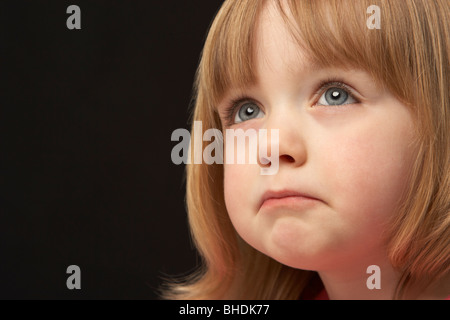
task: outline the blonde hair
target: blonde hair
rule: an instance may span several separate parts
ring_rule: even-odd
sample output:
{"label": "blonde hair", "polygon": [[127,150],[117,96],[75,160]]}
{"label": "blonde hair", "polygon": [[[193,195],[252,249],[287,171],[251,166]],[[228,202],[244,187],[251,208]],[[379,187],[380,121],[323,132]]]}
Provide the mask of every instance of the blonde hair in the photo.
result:
{"label": "blonde hair", "polygon": [[[388,252],[392,265],[402,274],[394,297],[401,298],[407,288],[416,284],[425,287],[448,275],[450,266],[450,172],[449,168],[450,96],[450,2],[446,0],[364,1],[332,0],[326,1],[274,0],[293,34],[316,62],[323,66],[349,66],[364,69],[410,108],[416,123],[418,151],[401,208],[393,218],[388,231]],[[197,272],[185,279],[170,284],[164,294],[165,299],[299,299],[316,273],[287,267],[257,251],[240,239],[229,219],[224,200],[222,165],[188,164],[187,169],[187,209],[193,239],[203,261]],[[215,107],[230,87],[244,87],[254,82],[254,36],[259,14],[267,2],[260,0],[226,0],[212,24],[204,47],[195,82],[195,107],[192,120],[202,121],[203,130],[222,127]],[[371,30],[366,27],[367,7],[375,4],[381,8],[381,30]],[[288,18],[287,8],[296,21]]]}

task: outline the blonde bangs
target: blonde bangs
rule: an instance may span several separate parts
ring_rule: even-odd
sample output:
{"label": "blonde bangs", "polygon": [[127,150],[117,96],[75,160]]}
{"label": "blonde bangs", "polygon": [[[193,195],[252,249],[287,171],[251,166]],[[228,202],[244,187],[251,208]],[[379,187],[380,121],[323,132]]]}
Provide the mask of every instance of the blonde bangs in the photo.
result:
{"label": "blonde bangs", "polygon": [[210,29],[208,37],[206,41],[197,75],[196,86],[197,91],[203,93],[203,97],[205,105],[208,109],[203,111],[208,113],[214,110],[227,90],[232,87],[245,87],[255,82],[255,70],[253,65],[254,57],[254,35],[259,13],[265,2],[264,0],[249,0],[247,1],[226,1],[217,15]]}
{"label": "blonde bangs", "polygon": [[[302,49],[308,53],[311,60],[316,64],[324,68],[329,67],[340,68],[344,67],[362,69],[372,73],[373,67],[382,65],[384,54],[381,33],[367,28],[366,23],[369,16],[366,12],[368,7],[378,1],[371,1],[327,0],[305,1],[287,0],[288,6],[287,11],[283,1],[277,2],[280,10]],[[373,75],[379,75],[383,72],[377,72]]]}

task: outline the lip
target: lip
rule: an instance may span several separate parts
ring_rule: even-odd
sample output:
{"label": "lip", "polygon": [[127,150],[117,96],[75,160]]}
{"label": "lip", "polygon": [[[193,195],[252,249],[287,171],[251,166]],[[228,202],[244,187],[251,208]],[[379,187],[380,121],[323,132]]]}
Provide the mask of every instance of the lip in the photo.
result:
{"label": "lip", "polygon": [[285,190],[275,191],[269,190],[264,193],[261,199],[261,201],[259,206],[260,210],[263,206],[274,205],[299,204],[312,204],[317,201],[322,202],[322,200],[310,194],[304,192],[300,192],[291,190]]}

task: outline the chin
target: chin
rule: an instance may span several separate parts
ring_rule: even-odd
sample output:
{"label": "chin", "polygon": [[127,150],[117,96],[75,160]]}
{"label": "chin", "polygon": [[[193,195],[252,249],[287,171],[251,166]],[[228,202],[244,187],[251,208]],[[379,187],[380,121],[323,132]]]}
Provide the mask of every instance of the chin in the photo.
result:
{"label": "chin", "polygon": [[329,264],[331,259],[340,251],[336,248],[336,241],[329,241],[325,233],[307,227],[300,222],[286,221],[286,225],[282,226],[280,225],[276,226],[270,231],[270,236],[266,238],[262,245],[264,247],[257,249],[284,265],[297,269],[310,270],[318,270]]}

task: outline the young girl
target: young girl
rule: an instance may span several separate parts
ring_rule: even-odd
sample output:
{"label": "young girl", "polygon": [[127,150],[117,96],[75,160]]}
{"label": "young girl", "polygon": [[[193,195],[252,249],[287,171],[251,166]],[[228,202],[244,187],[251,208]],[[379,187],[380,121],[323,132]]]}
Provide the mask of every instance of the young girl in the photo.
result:
{"label": "young girl", "polygon": [[[278,148],[279,171],[274,175],[260,175],[261,164],[188,164],[187,169],[187,204],[192,236],[203,260],[201,268],[189,278],[171,285],[164,296],[172,299],[444,299],[450,295],[449,269],[450,265],[450,139],[450,2],[445,0],[374,1],[226,0],[210,28],[197,74],[194,121],[202,121],[202,129],[279,129],[279,142],[270,142],[269,149]],[[369,19],[378,19],[378,28],[369,28]]]}

